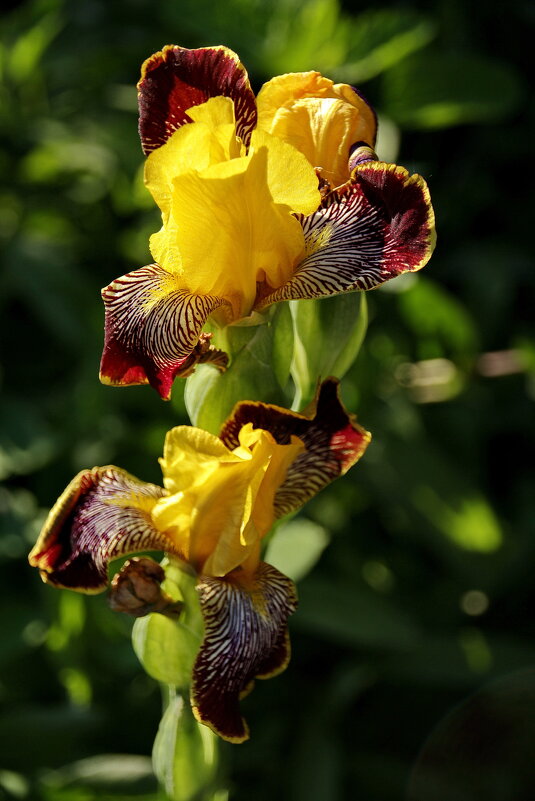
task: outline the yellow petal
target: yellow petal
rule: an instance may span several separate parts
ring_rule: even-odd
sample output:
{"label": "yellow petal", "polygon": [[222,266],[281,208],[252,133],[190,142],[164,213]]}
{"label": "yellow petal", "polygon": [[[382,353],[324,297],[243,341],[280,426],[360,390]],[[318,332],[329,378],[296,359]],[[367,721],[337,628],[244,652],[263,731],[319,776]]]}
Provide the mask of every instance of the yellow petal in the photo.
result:
{"label": "yellow petal", "polygon": [[172,494],[186,490],[193,486],[202,485],[209,477],[223,462],[239,462],[239,457],[234,455],[221,441],[218,437],[198,428],[190,426],[178,426],[168,431],[165,442],[163,458],[159,460],[163,472],[165,488]]}
{"label": "yellow petal", "polygon": [[[160,242],[162,256],[177,245],[182,260],[183,276],[190,292],[204,295],[215,293],[231,302],[235,318],[247,316],[254,307],[257,282],[267,281],[270,286],[279,287],[287,281],[304,253],[304,240],[301,226],[292,214],[293,208],[276,199],[283,198],[281,169],[271,164],[270,146],[263,143],[251,155],[216,164],[201,172],[179,175],[175,180],[168,240],[173,236],[175,241]],[[289,148],[284,166],[289,176],[287,198],[300,197],[300,186],[305,198],[309,198],[307,207],[318,206],[315,199],[311,202],[311,171],[303,171],[302,156]],[[274,141],[274,160],[280,149],[278,143]],[[269,181],[273,175],[273,198]],[[168,269],[165,261],[158,262]],[[290,186],[294,179],[298,185]]]}
{"label": "yellow petal", "polygon": [[272,199],[276,203],[288,206],[292,212],[307,215],[316,211],[321,201],[316,173],[310,168],[309,160],[300,152],[279,138],[271,135],[265,131],[258,129],[252,132],[250,150],[251,154],[264,147],[267,151],[267,181]]}
{"label": "yellow petal", "polygon": [[315,71],[277,76],[263,86],[258,96],[258,127],[271,133],[290,143],[305,155],[313,167],[321,168],[323,175],[334,187],[348,180],[349,174],[347,165],[350,146],[360,140],[374,145],[376,130],[376,119],[373,111],[363,98],[346,84],[335,84]]}
{"label": "yellow petal", "polygon": [[165,222],[170,209],[173,182],[177,175],[194,170],[201,171],[213,164],[240,156],[240,146],[236,137],[234,113],[234,104],[229,97],[216,97],[188,110],[188,114],[196,122],[184,126],[174,132],[164,145],[149,154],[145,163],[144,182],[162,212]]}
{"label": "yellow petal", "polygon": [[285,479],[288,466],[304,448],[295,436],[290,445],[278,445],[271,434],[248,424],[241,431],[237,447],[232,452],[216,437],[198,429],[185,426],[176,427],[168,434],[162,464],[165,488],[172,494],[156,502],[151,517],[156,528],[172,540],[175,549],[201,573],[222,577],[241,565],[248,573],[256,569],[260,554],[260,541],[270,529],[274,519],[274,494]]}

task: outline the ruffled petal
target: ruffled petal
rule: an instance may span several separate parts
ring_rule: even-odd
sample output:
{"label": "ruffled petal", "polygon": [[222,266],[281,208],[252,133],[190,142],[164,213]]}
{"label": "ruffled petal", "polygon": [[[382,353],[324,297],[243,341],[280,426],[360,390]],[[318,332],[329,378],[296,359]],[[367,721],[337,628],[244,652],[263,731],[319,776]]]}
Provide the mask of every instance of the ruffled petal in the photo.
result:
{"label": "ruffled petal", "polygon": [[226,96],[234,100],[236,120],[236,133],[247,144],[256,123],[256,101],[250,85],[247,73],[236,54],[224,46],[200,48],[192,50],[172,45],[168,45],[145,61],[142,67],[141,78],[138,84],[139,117],[139,129],[143,150],[147,154],[164,144],[176,129],[192,120],[187,113],[188,109],[203,103],[211,97]]}
{"label": "ruffled petal", "polygon": [[296,438],[286,445],[279,445],[270,434],[248,425],[239,432],[239,446],[231,452],[219,438],[192,426],[178,426],[168,433],[163,458],[161,462],[165,486],[170,494],[158,502],[152,513],[155,526],[171,535],[180,552],[199,574],[221,577],[240,567],[249,573],[254,572],[258,564],[261,538],[267,534],[274,520],[273,500],[276,489],[283,483],[289,465],[303,449],[302,443]]}
{"label": "ruffled petal", "polygon": [[305,236],[307,255],[297,268],[292,278],[283,286],[257,301],[257,309],[281,300],[313,298],[338,294],[345,291],[372,289],[384,282],[405,272],[418,271],[428,262],[436,242],[433,211],[427,186],[421,175],[410,175],[403,167],[374,161],[367,161],[354,169],[351,181],[337,191],[329,193],[318,211],[306,217],[300,217]]}
{"label": "ruffled petal", "polygon": [[377,121],[374,111],[364,98],[352,87],[346,84],[336,84],[314,71],[277,76],[264,84],[257,98],[258,112],[258,127],[275,135],[294,146],[306,156],[312,166],[320,169],[322,175],[333,187],[344,183],[350,177],[347,163],[350,146],[357,141],[363,140],[373,145],[376,137]]}
{"label": "ruffled petal", "polygon": [[50,512],[36,544],[29,555],[29,564],[38,568],[44,581],[58,587],[64,587],[88,593],[101,592],[108,584],[107,566],[110,560],[124,555],[147,550],[172,550],[172,544],[167,537],[155,528],[151,521],[151,510],[164,493],[162,487],[142,482],[115,466],[106,466],[82,471],[73,479]]}
{"label": "ruffled petal", "polygon": [[165,400],[169,398],[173,381],[176,376],[190,374],[196,362],[210,360],[205,340],[199,343],[200,332],[209,314],[226,302],[222,298],[206,295],[195,295],[180,287],[177,277],[154,264],[139,269],[116,280],[102,291],[106,311],[104,347],[101,364],[101,382],[112,385],[151,384]]}
{"label": "ruffled petal", "polygon": [[205,636],[194,666],[191,699],[195,717],[225,739],[238,744],[249,737],[248,727],[240,713],[239,700],[251,690],[255,678],[267,678],[281,672],[288,664],[290,655],[287,628],[288,617],[295,611],[297,604],[296,592],[292,581],[267,563],[260,563],[252,579],[244,581],[238,570],[222,579],[201,577],[197,588],[205,624]]}
{"label": "ruffled petal", "polygon": [[241,427],[247,423],[252,423],[253,427],[269,431],[278,443],[285,444],[295,435],[304,443],[305,449],[288,467],[285,480],[277,490],[274,499],[275,513],[278,518],[300,507],[333,480],[343,474],[363,455],[372,436],[355,422],[354,417],[346,412],[339,398],[337,379],[329,378],[321,384],[316,399],[309,414],[301,414],[263,403],[243,402],[237,404],[231,416],[222,429],[220,437],[229,449],[233,447]]}

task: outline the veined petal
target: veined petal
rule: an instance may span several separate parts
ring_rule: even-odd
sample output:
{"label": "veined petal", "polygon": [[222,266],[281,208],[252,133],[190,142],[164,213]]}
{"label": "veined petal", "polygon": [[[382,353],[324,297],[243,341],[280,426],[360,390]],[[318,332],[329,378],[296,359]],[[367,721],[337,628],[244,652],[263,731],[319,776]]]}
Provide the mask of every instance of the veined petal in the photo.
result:
{"label": "veined petal", "polygon": [[182,373],[190,372],[195,362],[200,360],[194,352],[199,340],[201,330],[209,314],[226,301],[218,297],[192,294],[180,286],[176,278],[154,263],[119,278],[102,291],[106,311],[104,347],[101,364],[101,381],[106,384],[123,385],[150,383],[165,400],[169,398],[174,378]]}
{"label": "veined petal", "polygon": [[237,404],[231,416],[222,428],[220,439],[231,449],[241,427],[250,421],[254,427],[269,431],[278,443],[285,445],[293,435],[300,438],[306,448],[297,456],[288,467],[285,480],[276,491],[274,502],[276,516],[280,517],[301,506],[337,477],[344,474],[364,453],[371,438],[370,434],[355,422],[355,418],[347,413],[338,397],[338,380],[331,378],[321,384],[317,397],[309,413],[301,414],[263,403],[244,402]]}
{"label": "veined petal", "polygon": [[71,482],[51,510],[36,544],[29,555],[29,564],[38,568],[44,581],[53,585],[89,593],[101,592],[108,584],[107,566],[109,561],[120,556],[147,550],[172,550],[172,543],[151,523],[151,510],[164,493],[162,487],[142,482],[113,465],[80,472]]}
{"label": "veined petal", "polygon": [[203,103],[211,97],[222,96],[230,97],[234,101],[237,133],[244,142],[248,143],[250,135],[256,124],[256,104],[246,71],[236,54],[231,50],[222,46],[191,49],[168,45],[145,61],[142,67],[141,78],[138,84],[139,117],[139,128],[143,151],[147,154],[164,144],[176,129],[192,121],[187,110]]}
{"label": "veined petal", "polygon": [[321,175],[334,187],[344,183],[349,177],[347,163],[350,147],[356,141],[363,140],[373,145],[375,141],[377,124],[375,113],[366,100],[349,85],[337,84],[315,72],[288,74],[276,77],[264,84],[257,98],[258,112],[258,127],[275,135],[294,146],[306,156],[312,166],[321,170]]}
{"label": "veined petal", "polygon": [[286,285],[259,300],[256,309],[280,300],[312,298],[332,295],[347,291],[372,289],[384,282],[405,272],[419,270],[428,262],[436,242],[433,211],[427,186],[421,175],[410,175],[403,167],[370,160],[353,170],[352,180],[338,190],[329,194],[318,211],[307,217],[300,218],[305,236],[307,255]]}
{"label": "veined petal", "polygon": [[225,739],[237,743],[242,742],[249,737],[248,726],[240,714],[239,699],[249,692],[255,678],[267,678],[281,672],[287,666],[290,655],[287,628],[287,619],[297,606],[295,587],[290,579],[268,564],[260,563],[252,579],[243,581],[238,571],[221,579],[201,577],[198,586],[201,608],[205,623],[205,636],[194,666],[191,699],[195,717]]}

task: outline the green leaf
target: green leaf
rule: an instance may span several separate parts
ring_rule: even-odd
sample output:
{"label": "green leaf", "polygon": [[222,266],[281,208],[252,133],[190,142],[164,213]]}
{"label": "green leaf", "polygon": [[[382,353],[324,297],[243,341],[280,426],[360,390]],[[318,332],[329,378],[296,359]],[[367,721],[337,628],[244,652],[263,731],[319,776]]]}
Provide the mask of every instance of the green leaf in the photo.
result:
{"label": "green leaf", "polygon": [[261,45],[261,70],[268,75],[304,71],[313,69],[326,72],[335,65],[343,63],[346,57],[349,35],[348,21],[341,16],[339,0],[280,0],[272,6],[272,13],[267,25]]}
{"label": "green leaf", "polygon": [[436,25],[428,18],[411,10],[401,9],[368,10],[351,20],[350,41],[345,64],[335,70],[338,79],[352,83],[357,83],[371,79],[429,43],[436,35]]}
{"label": "green leaf", "polygon": [[272,565],[296,582],[303,578],[315,565],[329,541],[329,534],[323,527],[305,518],[299,518],[283,524],[278,527],[270,540],[265,553],[265,561]]}
{"label": "green leaf", "polygon": [[299,592],[300,606],[293,622],[295,626],[309,630],[316,636],[323,635],[325,639],[350,646],[373,648],[402,648],[410,646],[418,640],[418,632],[413,622],[386,599],[377,595],[373,590],[359,583],[340,580],[334,583],[324,578],[309,577],[302,585]]}
{"label": "green leaf", "polygon": [[296,387],[296,395],[293,406],[297,409],[311,401],[318,381],[332,375],[341,379],[356,359],[364,338],[367,326],[367,300],[364,292],[354,292],[316,300],[291,301],[290,306],[294,324],[294,356],[291,371]]}
{"label": "green leaf", "polygon": [[165,580],[162,585],[163,589],[176,599],[184,600],[185,610],[178,622],[158,613],[150,614],[135,621],[132,633],[132,640],[135,653],[149,675],[160,682],[186,689],[190,686],[192,669],[202,638],[203,627],[200,609],[195,590],[195,579],[172,565],[167,567]]}
{"label": "green leaf", "polygon": [[222,373],[209,365],[200,365],[186,383],[184,398],[188,413],[193,424],[213,433],[217,434],[236,403],[242,400],[255,400],[283,405],[287,402],[281,384],[286,382],[289,371],[292,337],[288,310],[284,304],[274,309],[269,318],[256,325],[240,325],[230,326],[215,334],[213,344],[225,350],[230,355],[230,364],[226,372]]}
{"label": "green leaf", "polygon": [[491,122],[508,116],[516,109],[523,95],[523,87],[520,77],[512,66],[506,63],[472,54],[435,52],[427,50],[407,59],[385,74],[383,111],[400,125],[409,128],[433,129],[444,128],[462,124]]}
{"label": "green leaf", "polygon": [[399,308],[407,326],[413,330],[421,342],[428,339],[444,345],[446,355],[458,354],[464,357],[475,352],[477,345],[477,334],[475,325],[465,308],[457,299],[438,284],[428,279],[419,277],[408,290],[398,295]]}
{"label": "green leaf", "polygon": [[71,799],[71,794],[84,789],[90,798],[94,797],[92,791],[100,794],[111,793],[116,794],[131,793],[136,795],[157,789],[150,758],[144,756],[118,753],[120,754],[103,754],[77,761],[45,774],[42,780],[48,794],[52,792],[62,798]]}
{"label": "green leaf", "polygon": [[457,495],[454,504],[449,503],[447,498],[435,491],[432,487],[420,486],[415,489],[412,494],[412,500],[416,508],[450,540],[456,545],[466,550],[482,553],[490,553],[499,549],[503,542],[502,528],[492,508],[488,503],[484,496],[472,490],[469,495]]}
{"label": "green leaf", "polygon": [[179,695],[171,693],[169,703],[160,723],[153,750],[153,765],[155,774],[169,796],[170,801],[196,801],[202,791],[207,789],[214,780],[217,767],[217,738],[208,727],[198,724],[194,718],[189,703]]}

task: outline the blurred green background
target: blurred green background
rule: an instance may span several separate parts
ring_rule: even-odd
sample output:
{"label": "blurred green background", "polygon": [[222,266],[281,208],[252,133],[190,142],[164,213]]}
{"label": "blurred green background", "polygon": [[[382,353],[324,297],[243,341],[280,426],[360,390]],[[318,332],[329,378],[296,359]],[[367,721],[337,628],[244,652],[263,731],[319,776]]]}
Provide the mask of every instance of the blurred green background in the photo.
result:
{"label": "blurred green background", "polygon": [[300,609],[291,621],[293,660],[286,674],[259,685],[243,706],[254,736],[248,744],[223,748],[233,801],[338,801],[357,798],[373,801],[526,801],[535,797],[535,655],[532,578],[535,555],[532,454],[535,389],[531,185],[528,180],[534,106],[528,107],[527,65],[532,56],[534,4],[513,0],[507,7],[483,0],[361,4],[331,0],[159,0],[32,0],[3,11],[0,68],[1,407],[0,471],[2,626],[0,640],[0,798],[38,800],[157,799],[148,758],[160,714],[160,690],[142,671],[130,646],[130,621],[110,611],[103,596],[87,598],[45,587],[25,560],[45,514],[76,470],[114,462],[146,481],[159,481],[158,459],[166,429],[186,420],[180,383],[169,405],[146,387],[112,391],[97,382],[104,316],[98,290],[116,277],[149,261],[148,235],[159,228],[158,213],[142,184],[135,87],[142,60],[169,42],[191,47],[224,43],[238,51],[256,89],[274,73],[313,68],[362,88],[380,114],[379,155],[423,174],[431,188],[440,236],[435,256],[421,275],[404,277],[368,295],[371,325],[357,362],[343,382],[343,399],[375,437],[361,464],[312,502],[274,547],[280,560],[300,575]]}

